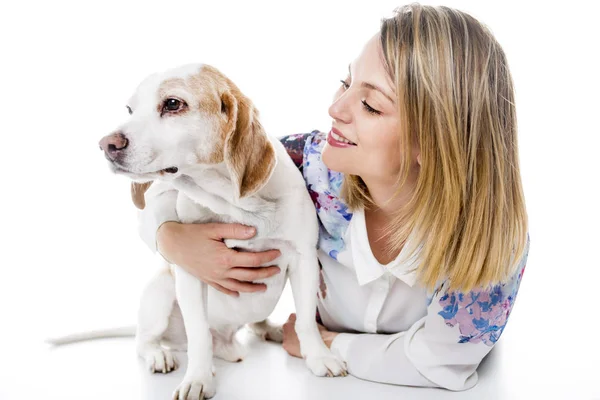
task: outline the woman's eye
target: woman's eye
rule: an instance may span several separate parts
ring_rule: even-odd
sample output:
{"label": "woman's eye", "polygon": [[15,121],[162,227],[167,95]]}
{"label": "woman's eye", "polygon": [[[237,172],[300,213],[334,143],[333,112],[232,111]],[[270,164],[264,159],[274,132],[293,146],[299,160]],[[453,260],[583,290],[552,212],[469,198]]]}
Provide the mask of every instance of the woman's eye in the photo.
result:
{"label": "woman's eye", "polygon": [[131,115],[133,112],[131,108],[129,107],[131,106],[126,106],[127,109],[129,114]]}
{"label": "woman's eye", "polygon": [[348,83],[344,80],[340,80],[341,83],[343,88],[345,89],[343,90],[347,90],[349,87],[350,86],[349,83]]}
{"label": "woman's eye", "polygon": [[382,114],[381,113],[381,112],[373,108],[363,99],[361,101],[365,110],[371,114],[378,115]]}

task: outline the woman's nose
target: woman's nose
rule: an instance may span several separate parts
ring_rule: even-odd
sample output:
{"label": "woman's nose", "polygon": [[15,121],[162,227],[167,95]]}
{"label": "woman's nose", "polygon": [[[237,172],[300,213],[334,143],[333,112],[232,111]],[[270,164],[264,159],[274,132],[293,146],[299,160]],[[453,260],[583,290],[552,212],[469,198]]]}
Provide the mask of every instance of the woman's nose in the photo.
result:
{"label": "woman's nose", "polygon": [[352,120],[350,109],[348,102],[349,99],[348,92],[345,92],[340,95],[334,99],[328,110],[330,117],[337,121],[344,123],[348,123]]}

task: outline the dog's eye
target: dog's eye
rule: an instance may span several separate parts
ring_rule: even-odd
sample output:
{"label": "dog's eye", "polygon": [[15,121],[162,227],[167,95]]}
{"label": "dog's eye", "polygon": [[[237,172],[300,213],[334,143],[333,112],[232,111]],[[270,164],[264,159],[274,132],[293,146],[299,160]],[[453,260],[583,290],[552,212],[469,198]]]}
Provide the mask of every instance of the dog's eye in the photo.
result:
{"label": "dog's eye", "polygon": [[177,111],[181,109],[183,105],[183,102],[177,99],[173,98],[168,98],[170,99],[166,99],[163,105],[163,112],[170,112]]}
{"label": "dog's eye", "polygon": [[131,115],[133,111],[132,110],[130,107],[131,106],[126,106],[127,109],[129,114]]}

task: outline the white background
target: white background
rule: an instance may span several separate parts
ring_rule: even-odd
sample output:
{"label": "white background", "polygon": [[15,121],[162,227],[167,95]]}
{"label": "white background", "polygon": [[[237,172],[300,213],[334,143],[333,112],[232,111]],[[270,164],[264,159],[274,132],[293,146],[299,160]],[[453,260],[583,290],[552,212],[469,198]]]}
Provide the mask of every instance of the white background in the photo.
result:
{"label": "white background", "polygon": [[[390,14],[401,1],[321,1],[264,3],[223,1],[169,2],[13,2],[0,7],[0,100],[1,164],[4,181],[0,198],[0,341],[4,348],[0,361],[0,399],[29,399],[43,393],[45,398],[93,398],[70,390],[93,366],[97,384],[110,386],[112,377],[101,376],[122,361],[103,359],[102,351],[66,362],[70,350],[52,353],[50,364],[37,368],[50,353],[41,343],[44,337],[81,330],[134,323],[139,291],[154,270],[152,255],[137,237],[135,207],[130,203],[128,180],[110,174],[97,142],[128,116],[124,105],[137,84],[150,73],[192,61],[213,64],[231,77],[259,108],[264,126],[275,136],[330,128],[327,107],[348,65],[379,26],[379,19]],[[480,384],[490,386],[486,398],[600,398],[600,336],[599,185],[600,181],[599,70],[600,32],[596,2],[448,1],[440,3],[469,12],[491,28],[507,54],[516,86],[521,167],[530,223],[531,247],[528,264],[517,302],[491,368],[487,367]],[[348,380],[347,387],[365,396],[384,387]],[[124,360],[135,360],[132,342],[114,343]],[[282,320],[294,306],[286,293],[274,317]],[[67,378],[65,386],[40,387],[44,377]],[[137,364],[120,377],[120,383],[139,378]],[[140,397],[125,384],[122,398]],[[416,398],[427,392],[413,388],[407,398]],[[273,364],[286,359],[274,350]]]}

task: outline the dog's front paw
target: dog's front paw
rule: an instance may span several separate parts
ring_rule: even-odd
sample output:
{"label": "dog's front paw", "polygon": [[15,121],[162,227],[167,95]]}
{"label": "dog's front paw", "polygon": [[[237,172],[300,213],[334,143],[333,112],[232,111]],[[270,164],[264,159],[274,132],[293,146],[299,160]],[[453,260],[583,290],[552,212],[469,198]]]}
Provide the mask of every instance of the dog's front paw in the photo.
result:
{"label": "dog's front paw", "polygon": [[173,400],[200,400],[212,398],[216,394],[216,389],[212,370],[209,374],[201,377],[197,376],[186,376],[183,381],[174,392],[173,396]]}
{"label": "dog's front paw", "polygon": [[176,358],[171,351],[166,349],[158,348],[147,352],[144,356],[148,369],[153,373],[168,373],[178,368],[178,362]]}
{"label": "dog's front paw", "polygon": [[330,353],[330,354],[311,356],[306,356],[306,363],[308,367],[315,375],[320,376],[326,376],[330,377],[339,376],[346,376],[347,372],[345,362],[344,362],[334,355]]}

